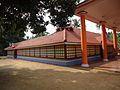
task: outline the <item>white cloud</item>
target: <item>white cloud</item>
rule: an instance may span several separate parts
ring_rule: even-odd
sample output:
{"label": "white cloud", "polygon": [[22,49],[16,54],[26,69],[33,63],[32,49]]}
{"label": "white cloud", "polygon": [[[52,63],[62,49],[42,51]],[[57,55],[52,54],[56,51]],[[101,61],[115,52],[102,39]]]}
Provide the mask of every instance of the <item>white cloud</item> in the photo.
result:
{"label": "white cloud", "polygon": [[46,28],[48,29],[46,31],[50,33],[51,34],[55,32],[56,31],[56,27],[52,26],[54,25],[49,24],[49,26],[48,24]]}

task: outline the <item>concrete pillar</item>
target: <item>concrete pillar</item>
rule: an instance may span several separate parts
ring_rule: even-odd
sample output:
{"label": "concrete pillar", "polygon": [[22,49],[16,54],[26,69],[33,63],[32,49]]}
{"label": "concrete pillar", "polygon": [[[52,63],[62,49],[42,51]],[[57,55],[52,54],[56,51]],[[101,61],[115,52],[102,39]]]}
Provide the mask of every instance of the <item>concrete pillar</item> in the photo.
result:
{"label": "concrete pillar", "polygon": [[107,41],[106,34],[105,23],[107,22],[104,21],[99,22],[101,23],[102,31],[102,36],[101,34],[102,38],[101,36],[102,40],[102,44],[103,56],[103,61],[108,61],[107,46]]}
{"label": "concrete pillar", "polygon": [[113,43],[114,51],[114,55],[117,56],[118,55],[118,51],[117,42],[117,36],[116,31],[116,27],[114,27],[113,30]]}
{"label": "concrete pillar", "polygon": [[87,45],[86,34],[86,30],[85,19],[85,15],[88,13],[84,11],[82,11],[81,13],[80,11],[81,23],[81,32],[80,30],[81,34],[80,32],[81,40],[81,44],[82,58],[82,62],[81,66],[84,67],[89,67],[88,63],[87,50]]}

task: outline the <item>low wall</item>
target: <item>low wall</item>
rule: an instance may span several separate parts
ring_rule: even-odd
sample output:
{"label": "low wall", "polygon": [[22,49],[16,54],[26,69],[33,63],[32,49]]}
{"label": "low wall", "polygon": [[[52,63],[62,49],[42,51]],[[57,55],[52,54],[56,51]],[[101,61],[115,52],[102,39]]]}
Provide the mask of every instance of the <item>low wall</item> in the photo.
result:
{"label": "low wall", "polygon": [[[81,58],[73,59],[68,60],[60,59],[51,59],[43,58],[31,57],[21,56],[17,56],[17,59],[21,59],[25,60],[38,62],[45,63],[58,65],[67,66],[72,66],[77,64],[81,64],[82,61]],[[92,56],[88,57],[89,62],[96,60],[100,60],[101,59],[100,55],[96,56]],[[12,56],[8,55],[9,58],[15,58]]]}
{"label": "low wall", "polygon": [[7,55],[8,58],[13,58],[15,57],[11,55]]}
{"label": "low wall", "polygon": [[108,54],[108,58],[111,59],[111,58],[115,58],[114,53],[110,53],[112,54]]}

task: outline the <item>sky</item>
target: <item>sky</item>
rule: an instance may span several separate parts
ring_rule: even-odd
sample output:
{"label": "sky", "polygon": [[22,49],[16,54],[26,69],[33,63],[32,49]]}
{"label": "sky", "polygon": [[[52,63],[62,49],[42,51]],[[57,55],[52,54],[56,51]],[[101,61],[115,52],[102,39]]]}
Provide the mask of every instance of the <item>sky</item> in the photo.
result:
{"label": "sky", "polygon": [[[86,21],[86,30],[89,31],[97,33],[101,33],[101,32],[97,27],[96,29],[96,24],[87,20]],[[54,29],[56,29],[53,25],[49,24],[47,27],[47,32],[49,32],[51,34],[55,32],[56,30]],[[80,17],[74,15],[71,19],[80,19]]]}
{"label": "sky", "polygon": [[[90,21],[86,20],[86,31],[88,31],[96,33],[101,33],[101,27],[99,30],[96,26],[96,24]],[[56,27],[52,26],[54,25],[48,24],[46,28],[48,30],[45,30],[51,34],[55,32],[56,31]],[[27,36],[32,37],[33,35],[30,31],[29,29],[27,33],[24,34],[26,34],[25,39]],[[46,16],[44,18],[45,21],[50,21],[50,20],[49,16],[48,18],[49,14],[46,14]],[[79,21],[80,17],[74,15],[71,19],[78,19]],[[111,30],[107,28],[106,27],[106,32],[112,32],[112,30]],[[83,0],[79,1],[81,2],[85,1]]]}
{"label": "sky", "polygon": [[[96,26],[96,24],[90,21],[86,20],[86,31],[88,31],[96,33],[101,33],[101,27],[99,30]],[[56,31],[56,27],[52,26],[54,25],[48,24],[46,28],[48,29],[46,31],[50,33],[51,34],[55,32]],[[29,29],[28,32],[26,34],[25,39],[27,36],[32,37],[33,35],[30,31]],[[49,16],[48,18],[49,15],[46,15],[44,18],[45,21],[48,21],[49,20]],[[74,15],[71,19],[80,19],[80,17]],[[111,32],[113,30],[109,30],[106,28],[107,33],[108,32]]]}

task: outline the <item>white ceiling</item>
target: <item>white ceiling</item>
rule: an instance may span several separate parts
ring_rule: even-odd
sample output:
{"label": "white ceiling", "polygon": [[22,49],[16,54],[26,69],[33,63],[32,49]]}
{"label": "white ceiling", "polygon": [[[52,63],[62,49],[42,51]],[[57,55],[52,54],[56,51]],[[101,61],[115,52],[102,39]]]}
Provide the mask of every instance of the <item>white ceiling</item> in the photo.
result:
{"label": "white ceiling", "polygon": [[87,17],[87,19],[97,23],[99,24],[99,21],[106,21],[107,23],[108,28],[117,27],[117,30],[120,31],[120,0],[88,0],[87,2],[90,1],[90,2],[93,1],[95,1],[86,5],[83,4],[87,3],[85,2],[81,4],[78,5],[75,11],[75,15],[79,16],[79,12],[82,11],[86,11],[88,12]]}

